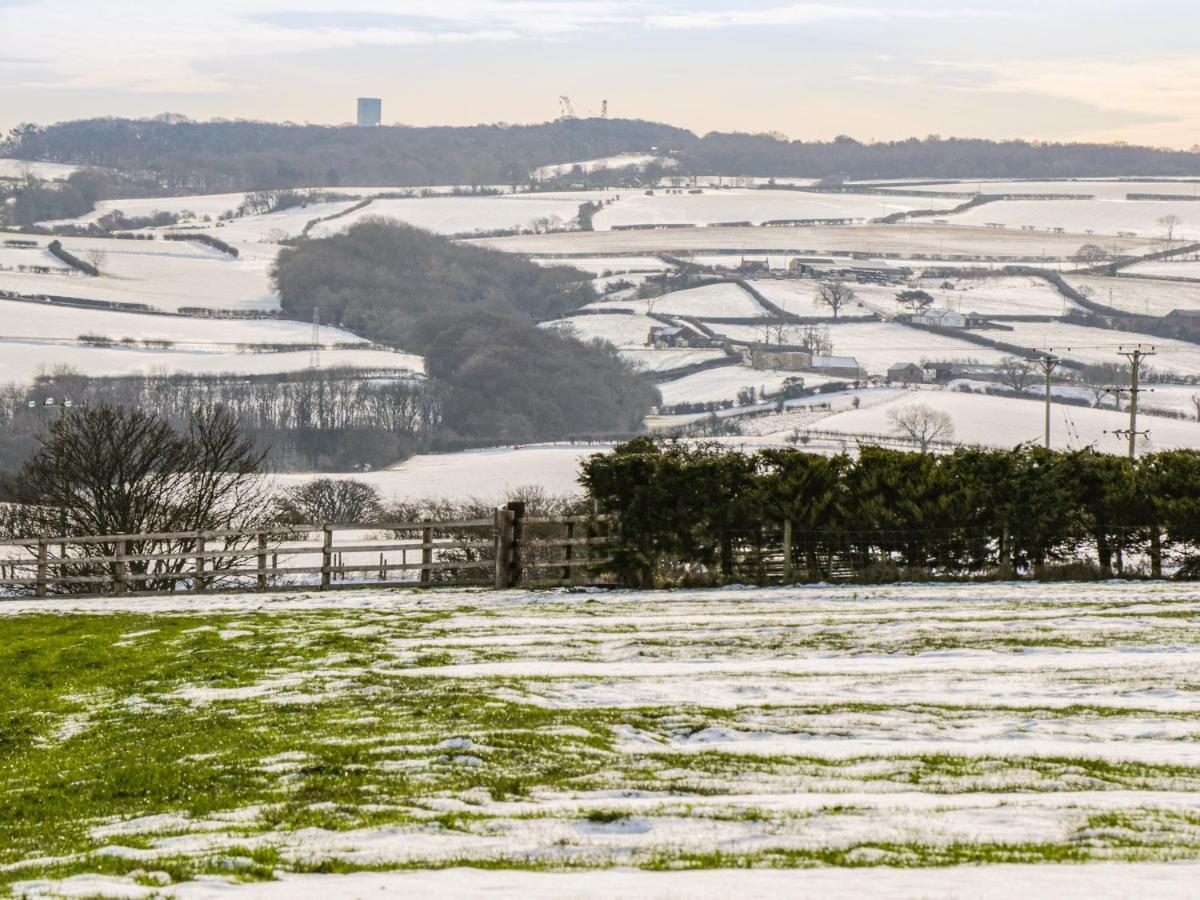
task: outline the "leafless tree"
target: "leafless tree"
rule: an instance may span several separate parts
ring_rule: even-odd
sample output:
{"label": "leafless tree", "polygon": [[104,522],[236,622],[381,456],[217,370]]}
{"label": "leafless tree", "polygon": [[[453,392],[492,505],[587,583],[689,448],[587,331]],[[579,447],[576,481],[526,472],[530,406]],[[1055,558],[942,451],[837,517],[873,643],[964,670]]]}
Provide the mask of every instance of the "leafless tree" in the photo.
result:
{"label": "leafless tree", "polygon": [[1036,374],[1034,366],[1029,360],[1015,356],[1009,356],[1002,359],[999,364],[1002,382],[1016,391],[1023,392],[1036,380]]}
{"label": "leafless tree", "polygon": [[818,289],[818,301],[830,307],[833,311],[833,318],[838,318],[841,309],[856,302],[857,296],[854,290],[842,280],[834,280],[822,283]]}
{"label": "leafless tree", "polygon": [[[34,509],[35,536],[147,534],[248,530],[266,518],[269,506],[262,472],[264,456],[242,432],[234,417],[219,407],[194,413],[186,429],[177,430],[166,420],[141,411],[105,405],[64,411],[41,437],[41,444],[19,473],[16,484],[20,500]],[[171,577],[184,571],[192,538],[130,540],[126,550],[133,557],[176,553],[178,560],[130,561],[129,570],[139,585],[170,591],[187,581]],[[243,559],[249,538],[225,537],[219,549],[229,554],[207,562],[214,577]],[[114,543],[82,544],[79,552],[85,556],[114,556]],[[90,568],[80,562],[81,572],[92,575]]]}
{"label": "leafless tree", "polygon": [[815,355],[830,356],[834,350],[829,327],[818,323],[809,323],[801,326],[797,339],[800,345],[808,348]]}
{"label": "leafless tree", "polygon": [[1169,244],[1173,243],[1175,231],[1183,224],[1182,218],[1176,214],[1172,213],[1162,216],[1157,220],[1157,224],[1164,229],[1166,242]]}
{"label": "leafless tree", "polygon": [[290,523],[332,524],[365,524],[378,520],[381,508],[381,497],[375,488],[362,482],[351,479],[320,478],[288,489],[277,501],[280,518]]}
{"label": "leafless tree", "polygon": [[1076,261],[1089,265],[1096,265],[1107,260],[1110,256],[1109,251],[1100,245],[1093,243],[1089,243],[1080,247],[1075,256]]}
{"label": "leafless tree", "polygon": [[1196,420],[1200,423],[1200,392],[1191,396],[1191,401],[1195,410]]}
{"label": "leafless tree", "polygon": [[103,268],[107,260],[107,254],[104,250],[98,249],[92,249],[87,254],[87,261],[99,271]]}
{"label": "leafless tree", "polygon": [[887,416],[895,431],[915,442],[922,452],[927,452],[933,442],[951,440],[954,434],[953,420],[948,414],[924,404],[912,404],[899,410],[890,410]]}

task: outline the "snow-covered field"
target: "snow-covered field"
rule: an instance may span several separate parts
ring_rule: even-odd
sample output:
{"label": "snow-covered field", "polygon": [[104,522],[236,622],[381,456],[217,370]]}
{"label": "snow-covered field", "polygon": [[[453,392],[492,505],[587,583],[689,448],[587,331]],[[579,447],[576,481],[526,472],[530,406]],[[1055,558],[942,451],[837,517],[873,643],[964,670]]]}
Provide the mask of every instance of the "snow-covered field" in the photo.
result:
{"label": "snow-covered field", "polygon": [[[75,817],[7,857],[0,875],[18,894],[187,898],[371,896],[672,897],[1106,898],[1195,896],[1200,848],[1200,691],[1197,687],[1199,591],[1186,584],[1113,582],[1098,584],[952,584],[620,592],[355,592],[10,601],[0,606],[6,632],[46,634],[38,613],[54,615],[54,633],[88,645],[88,662],[156,676],[110,679],[91,691],[72,683],[45,685],[9,710],[35,724],[54,779],[71,781],[69,809],[49,790],[42,815]],[[110,779],[130,753],[156,778],[140,791]],[[50,778],[2,771],[0,788],[23,800]],[[221,741],[191,746],[188,736],[219,732]],[[167,787],[210,783],[203,795]],[[19,816],[13,834],[31,834]]]}
{"label": "snow-covered field", "polygon": [[786,371],[760,370],[741,365],[732,365],[699,372],[659,385],[664,405],[735,400],[741,390],[752,388],[761,393],[778,391],[789,378],[801,378],[808,387],[822,380],[820,376],[804,373]]}
{"label": "snow-covered field", "polygon": [[[949,414],[955,430],[947,439],[960,443],[1009,448],[1023,442],[1041,442],[1044,430],[1044,408],[1031,388],[1031,399],[994,397],[948,389],[914,389],[884,388],[857,391],[853,396],[834,395],[825,399],[835,404],[830,412],[819,413],[797,410],[743,422],[744,437],[727,439],[732,443],[749,447],[781,445],[793,431],[811,429],[845,434],[851,450],[856,435],[894,435],[898,433],[888,414],[919,403]],[[1077,449],[1088,446],[1112,453],[1123,452],[1126,444],[1112,432],[1128,427],[1128,414],[1110,409],[1096,409],[1058,404],[1052,407],[1051,444],[1058,449]],[[1139,452],[1200,446],[1200,423],[1170,418],[1142,416],[1138,427],[1150,431],[1149,438],[1139,442]],[[860,400],[858,409],[851,405],[854,395]],[[1155,406],[1149,394],[1144,399],[1148,406]]]}
{"label": "snow-covered field", "polygon": [[626,300],[622,301],[602,300],[590,305],[595,308],[628,309],[644,314],[650,312],[675,316],[751,318],[771,315],[749,293],[734,283],[726,282],[674,292],[649,300]]}
{"label": "snow-covered field", "polygon": [[1049,229],[1062,228],[1073,234],[1117,235],[1122,232],[1132,232],[1141,237],[1162,238],[1167,234],[1159,220],[1164,216],[1177,215],[1183,223],[1173,231],[1175,239],[1194,240],[1200,236],[1200,204],[1193,201],[1058,200],[1050,201],[1016,200],[989,203],[946,218],[958,224],[981,226],[993,223],[1001,224],[1011,229],[1032,226],[1043,232]]}
{"label": "snow-covered field", "polygon": [[[1007,354],[991,348],[899,324],[881,323],[843,323],[828,326],[835,356],[853,356],[872,375],[882,375],[894,363],[942,360],[970,360],[986,363],[996,362]],[[718,325],[715,330],[736,340],[761,340],[764,332],[761,326]],[[784,343],[798,341],[803,329],[799,325],[784,330]]]}
{"label": "snow-covered field", "polygon": [[561,258],[535,258],[530,260],[542,266],[568,266],[599,276],[607,274],[638,273],[654,273],[668,271],[674,267],[655,256],[631,257]]}
{"label": "snow-covered field", "polygon": [[655,154],[645,153],[627,153],[612,156],[575,162],[562,163],[543,166],[533,170],[532,175],[537,180],[547,180],[576,172],[589,173],[605,170],[620,170],[633,166],[642,171],[649,164],[655,162],[666,167],[675,166],[675,160]]}
{"label": "snow-covered field", "polygon": [[647,372],[665,372],[719,359],[725,358],[726,354],[722,350],[711,349],[626,347],[621,349],[620,355],[637,370]]}
{"label": "snow-covered field", "polygon": [[27,174],[39,179],[50,181],[64,180],[80,168],[73,165],[7,158],[0,158],[0,179],[24,179]]}
{"label": "snow-covered field", "polygon": [[[480,239],[479,243],[502,250],[537,255],[551,253],[575,253],[600,256],[616,253],[635,253],[741,251],[760,256],[765,249],[780,255],[824,255],[839,249],[871,255],[896,254],[907,259],[918,253],[934,259],[1001,257],[1039,262],[1044,258],[1071,258],[1091,236],[1084,234],[1057,234],[919,224],[910,226],[722,228],[695,228],[654,230],[575,232]],[[1149,238],[1104,238],[1104,245],[1137,256],[1157,248]]]}
{"label": "snow-covered field", "polygon": [[[477,499],[499,503],[507,501],[514,492],[523,487],[539,486],[551,495],[574,496],[582,492],[577,482],[580,461],[593,454],[608,451],[610,444],[546,444],[415,456],[388,469],[367,473],[352,473],[342,476],[365,482],[375,487],[386,500],[447,499],[457,501]],[[298,473],[273,476],[280,484],[288,485],[328,476]]]}
{"label": "snow-covered field", "polygon": [[1195,180],[1165,181],[1123,181],[1112,179],[1082,179],[1062,181],[1009,181],[1001,180],[965,181],[923,185],[914,185],[912,189],[969,194],[980,193],[992,195],[1011,194],[1023,194],[1092,195],[1098,200],[1113,200],[1124,201],[1129,193],[1190,196],[1196,196],[1200,190],[1200,181]]}
{"label": "snow-covered field", "polygon": [[1055,350],[1058,355],[1081,362],[1091,364],[1113,363],[1123,364],[1127,361],[1118,355],[1120,348],[1131,348],[1140,344],[1145,349],[1154,348],[1157,354],[1145,362],[1148,368],[1163,371],[1171,371],[1184,376],[1200,375],[1200,345],[1178,340],[1135,333],[1059,323],[1009,322],[1014,331],[995,333],[1001,340],[1035,350]]}
{"label": "snow-covered field", "polygon": [[[91,376],[192,373],[199,374],[264,374],[301,371],[311,367],[311,355],[309,351],[239,352],[227,349],[159,348],[48,343],[43,341],[14,339],[0,342],[0,383],[24,383],[63,367]],[[424,372],[424,359],[419,356],[379,349],[327,349],[321,351],[320,362],[323,369],[346,368],[367,371],[406,372]]]}
{"label": "snow-covered field", "polygon": [[[92,238],[62,238],[64,249],[87,262],[97,261],[101,274],[98,278],[75,272],[46,275],[6,270],[0,272],[0,289],[25,295],[71,297],[112,302],[146,304],[153,308],[171,311],[190,306],[217,309],[277,309],[280,303],[269,282],[269,271],[275,249],[241,245],[238,259],[194,241],[141,241]],[[6,259],[16,260],[19,253],[27,254],[32,265],[60,264],[43,249],[10,251]],[[38,238],[43,248],[50,240]]]}
{"label": "snow-covered field", "polygon": [[540,220],[548,220],[561,228],[576,218],[580,205],[589,200],[604,199],[604,194],[545,193],[473,197],[442,197],[375,200],[369,205],[350,214],[315,227],[310,233],[315,238],[338,232],[366,218],[379,217],[393,219],[442,234],[458,234],[482,231],[531,228]]}
{"label": "snow-covered field", "polygon": [[712,224],[746,222],[758,225],[768,221],[814,219],[873,219],[897,212],[925,208],[953,208],[955,200],[935,200],[928,198],[885,197],[869,195],[812,193],[785,191],[728,189],[724,190],[706,190],[702,193],[656,191],[653,195],[623,190],[618,201],[597,214],[593,221],[595,229],[602,231],[620,226],[641,225],[685,224],[705,226]]}
{"label": "snow-covered field", "polygon": [[1187,257],[1138,263],[1123,270],[1124,273],[1149,276],[1194,279],[1200,282],[1200,259],[1193,257]]}
{"label": "snow-covered field", "polygon": [[[949,308],[965,313],[977,313],[983,316],[1008,316],[1021,315],[1060,316],[1083,310],[1042,279],[1022,277],[1005,278],[998,277],[983,280],[967,279],[923,279],[919,286],[934,296],[936,308]],[[950,288],[942,287],[949,282]]]}
{"label": "snow-covered field", "polygon": [[595,314],[575,316],[547,324],[546,326],[561,329],[582,341],[603,340],[619,348],[634,347],[644,347],[647,343],[651,327],[661,327],[663,323],[644,315],[613,314]]}
{"label": "snow-covered field", "polygon": [[[1200,310],[1200,281],[1194,284],[1138,278],[1086,276],[1064,276],[1065,280],[1078,290],[1088,289],[1094,301],[1117,309],[1142,315],[1165,316],[1175,309]],[[1200,265],[1196,265],[1196,274],[1200,277]]]}
{"label": "snow-covered field", "polygon": [[[312,324],[294,321],[243,319],[226,320],[214,318],[143,314],[71,307],[62,305],[0,299],[0,340],[16,337],[71,340],[83,335],[106,337],[117,343],[127,338],[136,340],[169,341],[180,347],[199,345],[228,347],[235,344],[310,344],[312,340]],[[361,343],[363,338],[343,329],[322,325],[321,340],[323,345],[349,342]]]}

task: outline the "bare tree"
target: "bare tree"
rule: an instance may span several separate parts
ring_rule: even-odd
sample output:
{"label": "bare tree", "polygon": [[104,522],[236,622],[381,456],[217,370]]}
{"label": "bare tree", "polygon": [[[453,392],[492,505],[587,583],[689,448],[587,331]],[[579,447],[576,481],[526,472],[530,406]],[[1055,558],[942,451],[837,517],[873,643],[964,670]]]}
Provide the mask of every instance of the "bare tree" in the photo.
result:
{"label": "bare tree", "polygon": [[921,452],[927,452],[933,442],[953,439],[954,431],[953,420],[948,414],[924,404],[912,404],[899,410],[890,410],[887,416],[895,431],[917,443]]}
{"label": "bare tree", "polygon": [[350,479],[321,478],[288,489],[277,501],[280,519],[292,523],[327,524],[331,523],[352,524],[365,524],[378,520],[381,508],[381,497],[375,488],[362,482]]}
{"label": "bare tree", "polygon": [[1094,243],[1089,243],[1081,246],[1074,256],[1076,261],[1089,265],[1096,265],[1107,260],[1110,256],[1109,251],[1102,246]]}
{"label": "bare tree", "polygon": [[87,254],[87,260],[97,271],[101,270],[105,264],[107,259],[107,255],[105,251],[101,249],[92,249]]}
{"label": "bare tree", "polygon": [[818,301],[830,307],[833,311],[833,317],[837,319],[841,309],[857,301],[857,296],[854,290],[842,280],[835,280],[822,283],[818,290]]}
{"label": "bare tree", "polygon": [[[167,420],[136,410],[102,404],[64,412],[40,438],[41,444],[26,463],[16,480],[20,500],[35,510],[33,525],[39,536],[145,534],[247,530],[265,519],[269,507],[262,473],[264,456],[242,432],[234,416],[219,408],[193,413],[187,428],[177,431]],[[140,586],[171,591],[187,580],[171,577],[184,571],[193,538],[148,538],[128,542],[129,572]],[[249,538],[227,537],[219,548],[229,554],[208,560],[209,571],[214,577],[243,559]],[[83,544],[78,552],[86,556],[113,557],[117,547],[112,543]],[[176,559],[152,561],[135,558],[163,554],[177,555]],[[82,574],[93,573],[81,562]]]}
{"label": "bare tree", "polygon": [[1004,384],[1019,392],[1023,392],[1035,381],[1036,373],[1033,365],[1029,360],[1015,356],[1009,356],[1002,359],[999,364],[1001,379]]}
{"label": "bare tree", "polygon": [[1088,365],[1081,373],[1081,381],[1093,395],[1095,406],[1099,407],[1106,396],[1113,396],[1118,412],[1121,406],[1121,393],[1113,387],[1128,384],[1130,377],[1130,367],[1126,365],[1110,363]]}
{"label": "bare tree", "polygon": [[798,342],[800,346],[806,347],[815,355],[830,356],[833,352],[833,346],[829,326],[816,323],[809,323],[802,326],[798,335]]}
{"label": "bare tree", "polygon": [[1175,231],[1183,224],[1182,218],[1176,214],[1172,213],[1162,216],[1157,220],[1157,224],[1164,229],[1166,242],[1169,244],[1173,243]]}
{"label": "bare tree", "polygon": [[1196,420],[1200,423],[1200,392],[1191,396],[1191,401],[1195,410]]}

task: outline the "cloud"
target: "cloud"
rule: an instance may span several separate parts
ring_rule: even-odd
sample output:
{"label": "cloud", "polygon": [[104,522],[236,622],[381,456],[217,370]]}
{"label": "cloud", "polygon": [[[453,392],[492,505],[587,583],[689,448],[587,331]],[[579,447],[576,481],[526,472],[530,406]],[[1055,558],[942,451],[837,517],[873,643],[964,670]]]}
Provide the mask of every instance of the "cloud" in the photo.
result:
{"label": "cloud", "polygon": [[648,27],[660,29],[702,29],[757,26],[799,26],[831,21],[891,21],[900,20],[933,21],[959,19],[1000,18],[1005,13],[990,9],[938,8],[929,9],[850,6],[813,3],[801,3],[755,9],[734,8],[721,10],[672,12],[648,16],[645,23]]}

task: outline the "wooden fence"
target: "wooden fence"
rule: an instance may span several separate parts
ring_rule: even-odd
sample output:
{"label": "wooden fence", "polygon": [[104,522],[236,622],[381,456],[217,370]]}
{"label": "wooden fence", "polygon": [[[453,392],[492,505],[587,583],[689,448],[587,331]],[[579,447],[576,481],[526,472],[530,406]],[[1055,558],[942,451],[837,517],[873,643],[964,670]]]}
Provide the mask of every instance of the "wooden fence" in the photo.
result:
{"label": "wooden fence", "polygon": [[601,515],[526,517],[522,503],[496,508],[493,517],[469,520],[350,524],[304,524],[271,526],[250,530],[225,530],[31,538],[0,542],[0,590],[31,592],[40,597],[61,593],[122,594],[184,590],[258,591],[308,585],[324,590],[344,587],[490,585],[500,590],[524,583],[584,583],[602,571],[613,543],[613,517]]}

